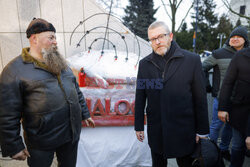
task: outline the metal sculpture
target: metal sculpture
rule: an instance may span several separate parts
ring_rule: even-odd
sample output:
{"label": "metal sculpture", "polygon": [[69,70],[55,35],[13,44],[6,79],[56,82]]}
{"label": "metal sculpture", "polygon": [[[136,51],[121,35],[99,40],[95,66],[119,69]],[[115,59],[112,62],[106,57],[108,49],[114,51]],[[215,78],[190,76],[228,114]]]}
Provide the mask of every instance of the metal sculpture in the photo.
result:
{"label": "metal sculpture", "polygon": [[[92,31],[97,29],[101,28],[105,29],[105,32],[104,37],[99,37],[94,39],[88,48],[88,52],[90,52],[92,48],[92,45],[100,39],[103,39],[103,41],[101,53],[101,57],[102,57],[104,53],[104,49],[105,43],[106,41],[110,43],[115,51],[115,59],[117,59],[118,58],[116,46],[114,43],[107,39],[107,34],[110,29],[113,33],[114,32],[120,36],[124,43],[126,48],[127,57],[125,59],[127,62],[129,58],[128,55],[128,46],[124,35],[123,35],[119,32],[109,27],[110,16],[115,18],[123,24],[122,20],[118,17],[112,14],[111,13],[112,6],[113,4],[113,0],[111,2],[111,4],[109,9],[109,13],[97,13],[90,16],[84,20],[79,22],[79,23],[74,29],[70,36],[70,46],[72,43],[72,38],[77,29],[85,22],[90,19],[91,19],[96,16],[105,15],[109,16],[108,17],[106,26],[97,26],[91,29],[86,31],[86,32],[77,43],[76,46],[76,47],[80,47],[81,45],[82,40],[88,35],[90,35]],[[134,36],[136,40],[138,48],[138,59],[136,64],[135,67],[137,66],[140,58],[140,46],[139,41],[137,36],[133,33]]]}

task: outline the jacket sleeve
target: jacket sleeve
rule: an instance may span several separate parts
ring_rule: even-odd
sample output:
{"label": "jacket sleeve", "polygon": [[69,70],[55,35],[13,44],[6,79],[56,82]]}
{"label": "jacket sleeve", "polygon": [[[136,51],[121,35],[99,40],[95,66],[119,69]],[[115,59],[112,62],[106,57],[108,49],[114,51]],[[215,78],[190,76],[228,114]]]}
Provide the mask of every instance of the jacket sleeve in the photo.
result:
{"label": "jacket sleeve", "polygon": [[141,63],[140,61],[139,68],[137,78],[136,85],[137,83],[136,89],[135,106],[135,131],[144,131],[144,112],[146,101],[146,96],[145,89],[140,86],[140,81],[142,78],[142,70]]}
{"label": "jacket sleeve", "polygon": [[230,100],[233,90],[235,83],[236,80],[238,75],[237,68],[237,54],[236,54],[230,63],[228,68],[223,82],[222,85],[220,92],[219,99],[218,111],[225,111],[229,112],[231,109],[231,100]]}
{"label": "jacket sleeve", "polygon": [[209,72],[216,64],[217,66],[217,59],[213,57],[215,56],[211,55],[209,56],[203,61],[202,65],[202,69],[204,73],[205,82],[206,86],[206,90],[209,94],[212,90],[212,87],[209,80]]}
{"label": "jacket sleeve", "polygon": [[24,144],[20,135],[20,121],[21,119],[23,106],[22,105],[22,96],[20,82],[15,75],[11,74],[9,70],[5,68],[0,76],[0,143],[3,157],[10,156],[12,156],[19,152],[25,148]]}
{"label": "jacket sleeve", "polygon": [[205,84],[203,78],[204,77],[203,74],[202,69],[201,62],[198,56],[197,56],[195,64],[193,79],[192,84],[192,89],[193,103],[195,115],[196,127],[196,133],[200,135],[210,134],[209,133],[209,125],[208,118],[207,99],[205,87]]}
{"label": "jacket sleeve", "polygon": [[82,113],[82,120],[86,120],[86,119],[90,118],[90,114],[85,100],[84,96],[81,91],[77,82],[76,83],[76,78],[75,81],[75,85],[78,96],[80,107],[81,105]]}

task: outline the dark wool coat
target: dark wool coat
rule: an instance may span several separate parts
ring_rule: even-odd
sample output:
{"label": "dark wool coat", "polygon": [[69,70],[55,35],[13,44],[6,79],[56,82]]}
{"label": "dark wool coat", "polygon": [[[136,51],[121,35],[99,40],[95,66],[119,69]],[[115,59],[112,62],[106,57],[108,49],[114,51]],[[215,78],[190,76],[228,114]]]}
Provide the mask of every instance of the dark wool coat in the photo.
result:
{"label": "dark wool coat", "polygon": [[225,111],[229,112],[229,116],[230,120],[229,122],[233,128],[237,129],[239,131],[244,135],[246,135],[247,125],[249,120],[248,120],[250,112],[250,48],[248,48],[240,51],[236,53],[230,64],[228,69],[224,80],[219,98],[219,106],[218,110],[221,111]]}
{"label": "dark wool coat", "polygon": [[55,75],[48,71],[41,62],[39,62],[31,56],[30,57],[28,49],[23,49],[22,55],[17,57],[6,66],[0,76],[0,143],[3,156],[12,156],[19,152],[25,148],[21,137],[20,136],[20,122],[21,118],[24,131],[24,136],[27,147],[42,150],[53,149],[69,141],[78,142],[81,130],[81,121],[90,117],[88,109],[83,96],[77,84],[76,79],[70,69],[66,71],[62,71],[60,75]]}
{"label": "dark wool coat", "polygon": [[146,104],[148,143],[153,152],[163,154],[168,158],[185,156],[193,152],[195,145],[195,137],[197,133],[203,135],[209,133],[207,103],[205,87],[201,65],[200,57],[192,53],[182,49],[174,42],[172,42],[170,52],[171,54],[169,60],[165,63],[165,67],[163,71],[159,70],[162,69],[157,65],[156,56],[158,56],[154,52],[140,61],[137,79],[137,84],[135,106],[135,131],[144,131],[144,109]]}

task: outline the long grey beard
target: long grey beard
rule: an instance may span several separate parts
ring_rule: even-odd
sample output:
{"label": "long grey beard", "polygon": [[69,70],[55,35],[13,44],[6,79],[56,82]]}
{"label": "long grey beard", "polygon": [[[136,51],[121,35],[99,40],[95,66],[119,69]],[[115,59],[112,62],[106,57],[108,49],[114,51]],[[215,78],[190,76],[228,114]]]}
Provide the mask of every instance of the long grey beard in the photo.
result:
{"label": "long grey beard", "polygon": [[51,48],[47,49],[42,49],[42,53],[43,57],[44,60],[46,65],[47,65],[49,71],[57,75],[61,73],[62,70],[67,70],[68,67],[66,62],[64,58],[61,55],[58,50],[57,46],[52,46]]}

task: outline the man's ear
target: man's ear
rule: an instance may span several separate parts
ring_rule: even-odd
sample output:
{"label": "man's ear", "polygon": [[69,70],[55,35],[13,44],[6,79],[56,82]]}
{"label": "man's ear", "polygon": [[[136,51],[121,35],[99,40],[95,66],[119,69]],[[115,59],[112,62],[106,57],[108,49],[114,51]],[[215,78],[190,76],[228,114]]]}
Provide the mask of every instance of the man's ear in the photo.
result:
{"label": "man's ear", "polygon": [[171,31],[170,36],[171,42],[173,39],[173,33]]}
{"label": "man's ear", "polygon": [[38,38],[36,34],[32,34],[29,39],[30,42],[34,44],[38,44],[37,43]]}

